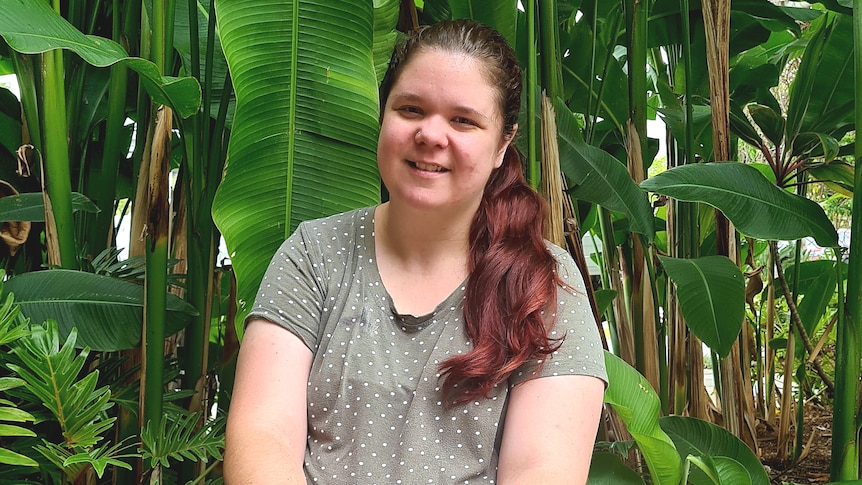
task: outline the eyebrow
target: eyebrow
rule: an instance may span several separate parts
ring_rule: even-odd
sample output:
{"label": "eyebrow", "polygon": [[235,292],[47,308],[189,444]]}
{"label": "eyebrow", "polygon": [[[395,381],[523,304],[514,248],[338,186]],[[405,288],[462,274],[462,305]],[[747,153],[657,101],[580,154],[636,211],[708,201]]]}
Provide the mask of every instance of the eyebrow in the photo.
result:
{"label": "eyebrow", "polygon": [[[474,117],[479,118],[487,122],[491,122],[492,118],[484,114],[469,106],[456,105],[453,109],[456,113],[464,115],[468,117]],[[419,102],[424,101],[422,97],[416,94],[408,92],[404,92],[402,93],[397,93],[390,96],[394,101]]]}

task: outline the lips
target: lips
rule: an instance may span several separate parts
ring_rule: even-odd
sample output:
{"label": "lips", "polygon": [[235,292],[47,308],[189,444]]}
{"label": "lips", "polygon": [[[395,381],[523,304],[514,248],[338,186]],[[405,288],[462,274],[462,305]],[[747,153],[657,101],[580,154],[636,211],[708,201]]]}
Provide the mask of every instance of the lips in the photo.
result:
{"label": "lips", "polygon": [[411,166],[419,170],[429,172],[444,172],[448,170],[438,165],[419,162],[408,161]]}

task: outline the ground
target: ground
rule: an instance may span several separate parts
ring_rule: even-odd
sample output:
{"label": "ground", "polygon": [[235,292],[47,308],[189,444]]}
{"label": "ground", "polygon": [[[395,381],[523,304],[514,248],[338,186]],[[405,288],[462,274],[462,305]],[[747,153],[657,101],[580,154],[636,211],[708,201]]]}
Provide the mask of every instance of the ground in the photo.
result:
{"label": "ground", "polygon": [[809,403],[805,408],[804,440],[806,444],[810,443],[803,452],[802,459],[794,463],[776,460],[776,449],[777,435],[776,430],[762,422],[758,424],[757,432],[761,449],[761,460],[766,467],[772,483],[778,485],[789,483],[804,485],[813,484],[821,484],[829,482],[829,471],[831,448],[831,434],[832,416],[831,407],[816,403]]}

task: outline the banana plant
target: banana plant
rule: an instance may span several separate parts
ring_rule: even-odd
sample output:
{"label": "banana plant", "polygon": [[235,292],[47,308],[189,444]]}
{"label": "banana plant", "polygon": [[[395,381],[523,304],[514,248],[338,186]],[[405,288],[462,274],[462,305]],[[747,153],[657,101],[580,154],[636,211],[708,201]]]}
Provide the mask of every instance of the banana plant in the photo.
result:
{"label": "banana plant", "polygon": [[[375,154],[378,119],[377,87],[380,79],[375,67],[373,52],[392,52],[394,24],[375,29],[375,9],[379,18],[392,19],[399,6],[397,1],[370,3],[357,0],[336,5],[330,2],[269,0],[265,2],[215,1],[220,36],[236,93],[236,110],[224,176],[214,199],[213,218],[224,236],[237,278],[238,319],[247,314],[267,264],[277,248],[301,221],[377,202],[381,195]],[[280,59],[262,70],[255,59]],[[378,41],[389,47],[375,48]]]}
{"label": "banana plant", "polygon": [[[614,408],[631,434],[646,463],[650,483],[675,485],[681,483],[724,485],[739,484],[768,485],[770,480],[755,454],[739,439],[716,425],[694,418],[678,416],[661,417],[661,407],[659,398],[647,380],[634,368],[609,352],[605,352],[605,362],[609,378],[609,385],[605,394],[605,402]],[[646,483],[642,478],[631,474],[619,460],[612,460],[604,453],[596,453],[587,484],[594,485],[605,483]]]}

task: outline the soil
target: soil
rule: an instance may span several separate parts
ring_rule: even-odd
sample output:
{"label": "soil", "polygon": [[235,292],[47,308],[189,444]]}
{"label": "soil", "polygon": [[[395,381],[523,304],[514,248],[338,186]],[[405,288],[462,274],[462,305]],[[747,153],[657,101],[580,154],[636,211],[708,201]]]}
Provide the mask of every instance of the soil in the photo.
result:
{"label": "soil", "polygon": [[829,482],[829,472],[831,449],[831,440],[832,412],[831,407],[818,403],[808,403],[804,409],[805,419],[803,431],[805,445],[800,459],[794,462],[777,459],[777,428],[769,425],[761,420],[757,427],[758,440],[761,451],[761,462],[765,465],[772,484],[781,485],[786,483],[803,485],[814,484],[823,484]]}

